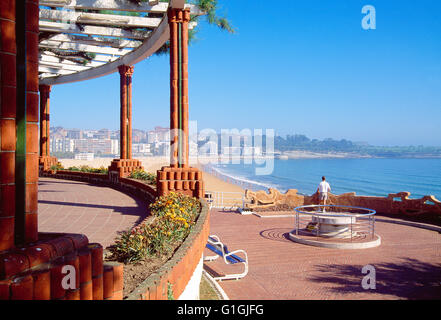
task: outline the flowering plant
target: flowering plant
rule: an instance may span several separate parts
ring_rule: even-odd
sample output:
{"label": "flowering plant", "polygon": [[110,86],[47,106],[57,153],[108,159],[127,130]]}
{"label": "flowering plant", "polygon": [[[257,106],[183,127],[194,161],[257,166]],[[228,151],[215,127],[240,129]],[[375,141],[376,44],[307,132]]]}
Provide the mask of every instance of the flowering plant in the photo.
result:
{"label": "flowering plant", "polygon": [[142,260],[149,256],[159,256],[165,254],[169,254],[186,238],[195,222],[200,211],[201,207],[200,202],[195,198],[176,193],[171,193],[168,195],[159,197],[154,203],[150,205],[151,212],[154,217],[150,223],[143,223],[132,229],[122,233],[111,250],[113,257],[120,261],[131,263]]}

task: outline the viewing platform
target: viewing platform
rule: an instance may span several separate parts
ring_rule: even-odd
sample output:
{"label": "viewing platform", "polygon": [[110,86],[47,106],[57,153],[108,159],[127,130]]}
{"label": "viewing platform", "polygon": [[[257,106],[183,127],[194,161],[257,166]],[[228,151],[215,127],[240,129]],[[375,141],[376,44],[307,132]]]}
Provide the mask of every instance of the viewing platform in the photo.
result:
{"label": "viewing platform", "polygon": [[[260,218],[255,215],[242,215],[237,213],[212,209],[210,234],[217,234],[229,248],[246,250],[248,256],[249,270],[247,276],[237,281],[223,281],[219,283],[230,299],[271,300],[288,300],[297,299],[304,300],[325,299],[364,300],[377,299],[381,300],[392,299],[439,299],[441,295],[441,266],[440,233],[441,227],[430,226],[435,230],[431,230],[397,223],[409,223],[402,220],[376,216],[376,232],[382,236],[382,246],[360,250],[349,250],[322,248],[295,243],[289,239],[289,234],[294,228],[294,215],[274,218]],[[363,276],[362,267],[372,265],[376,271],[376,289],[365,290],[362,286]],[[219,274],[235,272],[236,265],[226,265],[221,261],[216,261],[204,266],[208,271]],[[206,249],[208,255],[211,253]]]}

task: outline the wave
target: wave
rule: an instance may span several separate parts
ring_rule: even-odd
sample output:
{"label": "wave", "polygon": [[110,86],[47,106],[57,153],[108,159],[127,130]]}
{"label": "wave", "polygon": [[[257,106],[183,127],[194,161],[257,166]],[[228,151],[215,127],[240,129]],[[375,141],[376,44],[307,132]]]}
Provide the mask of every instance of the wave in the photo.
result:
{"label": "wave", "polygon": [[300,161],[292,160],[292,162],[286,161],[277,166],[271,175],[263,176],[256,176],[254,172],[255,167],[246,165],[239,166],[235,165],[221,165],[209,164],[204,167],[223,180],[240,186],[245,189],[258,190],[266,190],[270,188],[275,188],[284,193],[289,189],[297,189],[299,194],[308,195],[315,193],[318,184],[317,177],[322,177],[316,172],[324,172],[329,179],[334,193],[339,194],[350,192],[355,192],[359,195],[374,196],[380,196],[384,197],[391,193],[406,191],[411,192],[411,198],[419,198],[425,195],[432,194],[437,198],[441,198],[441,177],[436,174],[427,176],[427,172],[437,172],[432,163],[425,163],[409,161],[396,163],[388,161],[376,161],[360,160],[350,166],[343,160],[337,167],[334,162],[330,163],[320,160]]}

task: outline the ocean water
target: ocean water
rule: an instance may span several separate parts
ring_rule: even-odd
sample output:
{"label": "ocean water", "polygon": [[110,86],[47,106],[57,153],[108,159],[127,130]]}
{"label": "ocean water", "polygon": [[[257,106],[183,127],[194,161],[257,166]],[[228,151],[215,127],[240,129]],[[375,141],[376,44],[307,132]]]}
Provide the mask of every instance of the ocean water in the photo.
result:
{"label": "ocean water", "polygon": [[334,194],[340,194],[348,192],[355,192],[359,195],[386,196],[390,193],[405,191],[411,192],[410,198],[419,198],[426,195],[433,195],[441,201],[441,159],[390,159],[364,158],[362,159],[296,159],[284,160],[274,159],[274,171],[268,175],[256,175],[255,167],[262,167],[262,165],[238,164],[225,164],[211,165],[212,169],[225,178],[233,179],[237,183],[247,183],[245,187],[257,190],[265,190],[270,187],[279,189],[282,193],[289,189],[297,189],[299,193],[309,195],[315,192],[323,174],[330,184]]}

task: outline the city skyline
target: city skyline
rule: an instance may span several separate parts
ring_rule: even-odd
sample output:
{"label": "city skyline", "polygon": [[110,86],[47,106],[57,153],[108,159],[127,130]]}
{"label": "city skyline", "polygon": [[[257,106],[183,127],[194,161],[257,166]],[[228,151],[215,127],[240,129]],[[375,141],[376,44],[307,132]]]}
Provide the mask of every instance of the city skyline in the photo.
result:
{"label": "city skyline", "polygon": [[[222,128],[272,128],[280,135],[299,133],[318,139],[330,138],[367,142],[372,145],[416,145],[441,146],[441,129],[437,121],[441,116],[441,62],[441,23],[437,14],[441,8],[439,1],[424,0],[415,5],[414,1],[402,1],[398,4],[385,1],[307,1],[286,2],[284,11],[290,18],[281,17],[278,6],[268,6],[262,1],[219,1],[222,10],[236,29],[236,34],[229,34],[203,22],[199,27],[198,40],[191,45],[189,51],[189,72],[190,120],[198,121],[200,128],[212,128],[218,131]],[[119,128],[119,77],[117,73],[84,82],[53,86],[51,96],[51,120],[53,125]],[[169,55],[151,57],[135,65],[133,80],[133,128],[148,128],[157,125],[169,127]],[[368,3],[376,8],[376,30],[364,30],[361,23],[364,16],[362,9]],[[249,12],[251,4],[256,11],[265,9],[265,26]]]}

